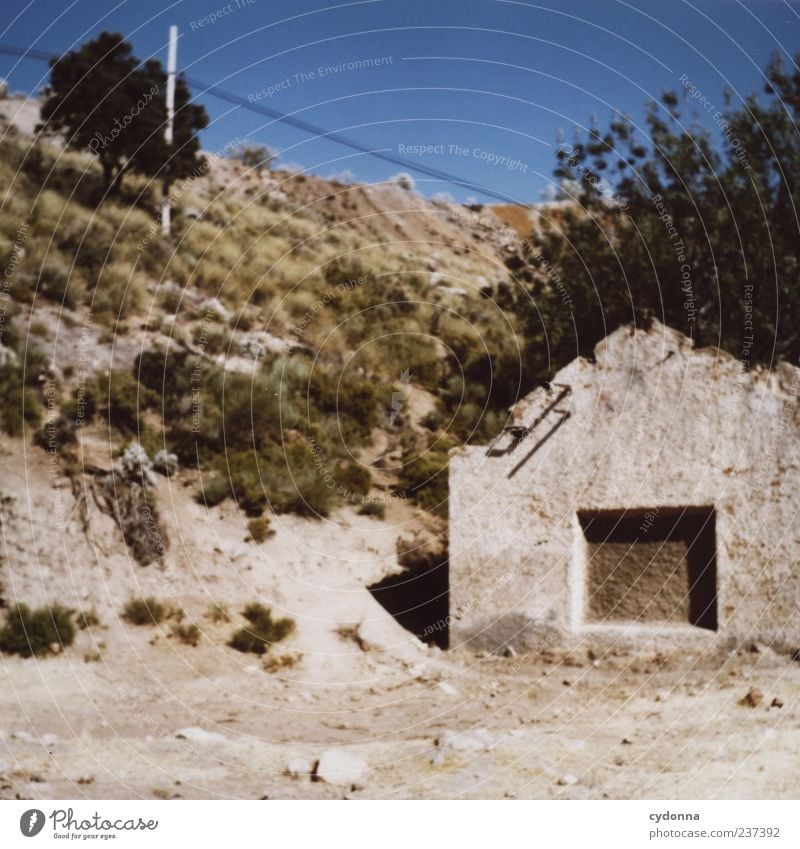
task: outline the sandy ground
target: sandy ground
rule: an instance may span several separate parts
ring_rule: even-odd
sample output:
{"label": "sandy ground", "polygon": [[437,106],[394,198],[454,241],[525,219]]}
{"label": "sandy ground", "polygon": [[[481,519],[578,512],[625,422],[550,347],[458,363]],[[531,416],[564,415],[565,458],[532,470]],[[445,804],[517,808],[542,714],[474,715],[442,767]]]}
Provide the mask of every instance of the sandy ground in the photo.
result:
{"label": "sandy ground", "polygon": [[[2,798],[795,798],[800,781],[800,664],[767,649],[635,656],[609,648],[605,654],[578,650],[507,658],[427,651],[427,659],[415,667],[380,652],[365,653],[346,639],[326,660],[329,670],[344,669],[347,675],[320,680],[306,658],[287,670],[266,671],[260,658],[238,654],[223,645],[224,626],[207,624],[201,646],[184,646],[151,628],[101,628],[86,634],[61,656],[43,660],[3,659],[0,690]],[[328,747],[341,747],[364,758],[370,769],[355,789],[285,774],[290,761],[300,758],[312,763]],[[97,639],[111,644],[99,662],[83,661]],[[738,703],[752,689],[763,693],[755,707]],[[175,734],[188,726],[211,733],[189,732],[185,740]]]}

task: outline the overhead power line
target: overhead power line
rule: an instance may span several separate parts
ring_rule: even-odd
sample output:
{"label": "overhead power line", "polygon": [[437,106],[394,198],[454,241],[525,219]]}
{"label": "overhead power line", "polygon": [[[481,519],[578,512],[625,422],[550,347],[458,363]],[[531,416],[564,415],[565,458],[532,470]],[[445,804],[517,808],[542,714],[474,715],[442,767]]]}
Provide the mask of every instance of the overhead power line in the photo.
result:
{"label": "overhead power line", "polygon": [[[248,100],[218,87],[184,75],[184,79],[189,86],[203,93],[295,128],[316,138],[323,138],[350,149],[371,157],[471,191],[475,191],[504,203],[519,203],[518,199],[444,171],[419,164],[383,150],[377,150],[368,146],[337,131],[329,130],[282,112],[249,102]],[[58,55],[36,50],[0,44],[0,54],[47,62],[60,58]]]}

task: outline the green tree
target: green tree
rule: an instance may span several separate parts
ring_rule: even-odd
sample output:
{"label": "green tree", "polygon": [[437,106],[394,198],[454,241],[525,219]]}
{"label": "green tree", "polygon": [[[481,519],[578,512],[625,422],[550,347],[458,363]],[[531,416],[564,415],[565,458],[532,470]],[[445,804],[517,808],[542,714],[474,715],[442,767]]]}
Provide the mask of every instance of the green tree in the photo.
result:
{"label": "green tree", "polygon": [[687,79],[680,94],[666,92],[648,110],[644,133],[637,132],[628,116],[616,114],[604,134],[594,124],[585,135],[559,147],[554,175],[571,202],[537,244],[528,246],[527,259],[535,278],[529,298],[518,301],[517,308],[524,319],[531,360],[542,373],[550,374],[578,354],[590,356],[596,343],[619,325],[655,318],[691,336],[700,345],[716,345],[738,356],[745,366],[800,357],[798,250],[798,209],[800,205],[800,135],[797,131],[800,105],[800,73],[786,73],[777,57],[768,66],[764,96],[753,95],[739,107],[707,112],[721,132],[718,140],[685,108],[701,96]]}
{"label": "green tree", "polygon": [[87,149],[97,157],[103,171],[103,196],[118,194],[125,173],[134,171],[169,182],[192,173],[203,162],[198,157],[200,144],[196,134],[206,126],[208,120],[204,107],[191,103],[191,95],[183,79],[178,77],[176,82],[173,144],[168,145],[164,137],[167,114],[166,105],[166,75],[160,63],[152,59],[142,63],[133,54],[131,45],[118,33],[103,32],[95,39],[51,62],[50,82],[44,91],[40,130],[63,133],[68,145],[77,149]]}
{"label": "green tree", "polygon": [[252,145],[241,143],[234,148],[230,155],[231,158],[242,163],[245,167],[254,169],[260,174],[265,168],[270,171],[278,157],[276,153],[270,148],[266,146],[256,145]]}

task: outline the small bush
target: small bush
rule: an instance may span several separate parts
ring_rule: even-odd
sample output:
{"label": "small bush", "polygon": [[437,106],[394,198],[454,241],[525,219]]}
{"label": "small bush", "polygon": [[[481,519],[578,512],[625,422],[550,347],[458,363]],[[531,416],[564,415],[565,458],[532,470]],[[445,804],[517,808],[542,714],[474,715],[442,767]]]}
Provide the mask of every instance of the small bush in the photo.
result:
{"label": "small bush", "polygon": [[227,608],[223,605],[217,603],[210,607],[207,616],[213,623],[227,622],[231,620],[230,614]]}
{"label": "small bush", "polygon": [[432,432],[436,432],[442,427],[444,420],[442,414],[437,411],[433,410],[426,415],[421,421],[421,424],[428,430]]}
{"label": "small bush", "polygon": [[249,652],[261,655],[265,654],[271,645],[282,640],[294,630],[295,624],[293,620],[288,618],[273,618],[271,610],[258,603],[248,605],[242,613],[250,626],[238,630],[233,636],[229,644],[233,648],[241,652]]}
{"label": "small bush", "polygon": [[271,653],[264,662],[263,668],[267,672],[273,674],[282,670],[294,667],[301,659],[302,655],[293,652],[282,651],[276,654]]}
{"label": "small bush", "polygon": [[26,424],[35,429],[41,420],[42,408],[36,393],[24,385],[21,369],[17,366],[6,365],[0,368],[0,396],[3,400],[0,410],[0,428],[13,437],[22,435]]}
{"label": "small bush", "polygon": [[[283,448],[273,448],[265,459],[264,478],[268,483],[270,505],[276,513],[292,512],[300,515],[316,518],[327,516],[333,507],[337,497],[336,488],[330,486],[324,475],[325,455],[315,455],[306,443],[296,443]],[[320,468],[316,464],[315,459],[320,462]]]}
{"label": "small bush", "polygon": [[337,490],[347,501],[359,501],[368,494],[372,486],[372,478],[369,469],[361,465],[352,464],[337,468],[335,475]]}
{"label": "small bush", "polygon": [[35,432],[34,439],[35,444],[42,448],[51,452],[61,451],[76,442],[75,427],[71,419],[62,415],[52,419],[48,418],[39,430]]}
{"label": "small bush", "polygon": [[100,620],[96,611],[92,609],[93,610],[80,612],[77,617],[77,625],[80,630],[86,630],[100,625]]}
{"label": "small bush", "polygon": [[146,407],[155,406],[158,401],[158,396],[146,387],[142,385],[127,370],[117,370],[98,380],[96,392],[100,399],[110,423],[123,432],[137,433],[143,428],[142,413]]}
{"label": "small bush", "polygon": [[193,623],[188,625],[180,625],[176,627],[173,633],[182,643],[195,647],[199,645],[202,635],[198,626]]}
{"label": "small bush", "polygon": [[98,410],[98,389],[96,381],[82,381],[73,391],[68,398],[63,401],[61,407],[62,416],[76,426],[80,426],[91,422]]}
{"label": "small bush", "polygon": [[259,173],[265,169],[270,170],[273,166],[277,158],[276,152],[265,146],[253,145],[241,143],[236,146],[229,155],[231,158],[236,160],[249,169],[254,169]]}
{"label": "small bush", "polygon": [[447,517],[449,488],[448,481],[448,455],[443,452],[429,452],[421,456],[406,462],[398,475],[401,488],[405,495],[414,499],[420,507],[437,515]]}
{"label": "small bush", "polygon": [[364,515],[381,519],[385,519],[386,513],[386,507],[384,503],[378,502],[366,502],[358,512],[360,515]]}
{"label": "small bush", "polygon": [[169,608],[152,597],[128,600],[123,610],[122,618],[131,624],[139,626],[160,624],[169,614]]}
{"label": "small bush", "polygon": [[44,297],[63,304],[67,309],[74,309],[84,297],[83,282],[78,275],[70,277],[70,265],[61,255],[53,253],[46,258],[39,269],[37,292]]}
{"label": "small bush", "polygon": [[248,521],[247,528],[253,541],[260,544],[270,537],[275,535],[275,531],[270,526],[270,522],[269,518],[265,516],[261,516]]}
{"label": "small bush", "polygon": [[209,507],[216,506],[226,499],[231,493],[231,489],[230,484],[226,478],[221,475],[213,474],[203,480],[199,491],[196,496],[196,501]]}
{"label": "small bush", "polygon": [[202,324],[195,329],[193,336],[193,341],[195,345],[201,347],[206,354],[210,356],[215,356],[221,353],[225,353],[231,350],[234,337],[231,331],[227,329],[206,329]]}
{"label": "small bush", "polygon": [[0,631],[0,648],[3,652],[14,653],[26,657],[42,655],[52,652],[52,647],[66,647],[73,643],[76,631],[71,612],[59,605],[31,610],[26,604],[20,604],[8,611],[6,623]]}
{"label": "small bush", "polygon": [[403,189],[407,191],[413,191],[415,187],[415,182],[412,176],[405,172],[400,172],[389,179],[389,183],[395,183]]}
{"label": "small bush", "polygon": [[114,262],[103,267],[93,293],[92,307],[96,314],[108,313],[114,321],[123,319],[135,313],[142,305],[146,288],[146,279],[142,274],[134,270],[134,266],[124,262]]}
{"label": "small bush", "polygon": [[218,463],[222,467],[224,462],[229,479],[228,495],[232,492],[239,507],[250,517],[256,517],[262,514],[267,503],[268,497],[262,480],[259,460],[252,451],[241,451],[230,455]]}

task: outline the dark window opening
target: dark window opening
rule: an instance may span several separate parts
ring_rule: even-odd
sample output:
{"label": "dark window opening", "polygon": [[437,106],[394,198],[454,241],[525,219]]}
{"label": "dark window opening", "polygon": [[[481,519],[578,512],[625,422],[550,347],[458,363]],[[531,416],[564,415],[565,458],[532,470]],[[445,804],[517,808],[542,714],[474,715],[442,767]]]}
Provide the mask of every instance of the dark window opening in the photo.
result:
{"label": "dark window opening", "polygon": [[415,557],[406,556],[400,561],[406,566],[402,572],[388,577],[368,587],[374,598],[405,628],[422,641],[446,649],[449,643],[448,627],[449,601],[449,565],[446,555],[435,556],[422,553]]}
{"label": "dark window opening", "polygon": [[709,630],[717,630],[717,599],[715,513],[713,507],[655,508],[618,511],[581,511],[578,516],[587,546],[587,602],[586,619],[591,622],[686,623]]}

